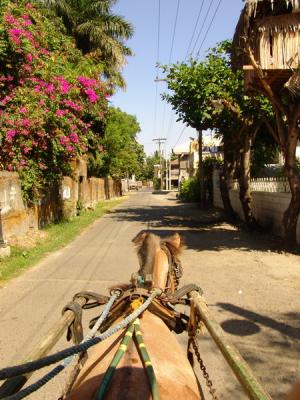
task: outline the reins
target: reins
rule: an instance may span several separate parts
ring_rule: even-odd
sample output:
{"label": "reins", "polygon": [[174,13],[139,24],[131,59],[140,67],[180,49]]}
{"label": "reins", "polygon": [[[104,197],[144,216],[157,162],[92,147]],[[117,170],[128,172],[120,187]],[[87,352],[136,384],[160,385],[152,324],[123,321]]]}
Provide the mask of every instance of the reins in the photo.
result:
{"label": "reins", "polygon": [[[127,341],[133,336],[139,353],[148,377],[153,399],[159,400],[159,389],[153,368],[142,338],[138,318],[146,309],[163,320],[169,328],[177,333],[187,331],[189,318],[175,310],[174,305],[179,304],[189,304],[188,298],[182,299],[192,290],[197,290],[202,294],[201,289],[195,285],[189,285],[177,290],[182,271],[181,263],[172,253],[165,243],[161,243],[161,248],[167,256],[169,268],[167,280],[167,287],[164,293],[161,289],[150,289],[152,276],[141,276],[136,273],[132,275],[131,283],[126,290],[118,289],[113,290],[110,297],[91,292],[81,292],[74,296],[73,301],[64,307],[63,313],[69,310],[74,313],[74,321],[68,327],[68,339],[72,338],[75,345],[54,354],[16,366],[0,369],[0,380],[23,376],[39,369],[61,361],[58,365],[40,379],[17,393],[4,397],[4,400],[21,400],[39,389],[56,376],[72,362],[77,361],[71,382],[64,394],[68,393],[79,371],[79,361],[89,348],[101,342],[123,328],[128,328],[119,349],[113,360],[108,374],[99,389],[96,400],[102,399],[107,389],[112,373],[120,360],[120,355],[125,353]],[[92,319],[89,324],[90,330],[82,341],[82,309],[89,309],[101,305],[105,305],[99,317]],[[128,305],[133,308],[132,312],[115,325],[115,321],[128,312]],[[82,307],[78,307],[77,298],[84,298],[87,302]],[[131,305],[139,303],[138,308]],[[0,388],[0,400],[3,398]]]}
{"label": "reins", "polygon": [[[135,320],[146,310],[153,299],[161,294],[161,290],[155,290],[152,291],[148,298],[144,303],[116,325],[108,329],[103,333],[96,337],[87,339],[80,344],[70,347],[69,348],[38,360],[15,366],[5,368],[0,370],[0,380],[26,374],[69,358],[79,353],[87,351],[91,347],[99,343],[125,327]],[[13,395],[4,398],[4,400],[21,400],[42,387],[63,370],[65,366],[61,364],[33,384]]]}

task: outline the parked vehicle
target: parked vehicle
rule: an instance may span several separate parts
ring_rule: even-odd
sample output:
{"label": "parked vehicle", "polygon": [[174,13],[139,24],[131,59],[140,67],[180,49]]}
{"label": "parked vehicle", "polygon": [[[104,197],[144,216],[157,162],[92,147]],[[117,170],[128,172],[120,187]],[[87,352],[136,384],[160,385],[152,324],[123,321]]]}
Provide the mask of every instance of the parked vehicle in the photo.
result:
{"label": "parked vehicle", "polygon": [[130,181],[129,184],[129,190],[136,190],[136,192],[139,188],[138,186],[138,182],[136,181]]}

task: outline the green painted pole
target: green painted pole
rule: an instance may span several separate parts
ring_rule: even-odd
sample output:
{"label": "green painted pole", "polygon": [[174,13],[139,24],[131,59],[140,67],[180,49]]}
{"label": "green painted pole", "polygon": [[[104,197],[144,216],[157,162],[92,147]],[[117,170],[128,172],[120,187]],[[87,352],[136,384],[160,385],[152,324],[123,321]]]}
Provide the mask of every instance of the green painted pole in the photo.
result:
{"label": "green painted pole", "polygon": [[211,315],[207,306],[202,296],[196,291],[191,291],[190,298],[201,319],[205,325],[213,339],[217,345],[248,396],[252,400],[272,400],[269,394],[264,389],[259,381],[254,375],[250,367],[238,351],[230,342],[222,329],[215,319]]}
{"label": "green painted pole", "polygon": [[127,349],[128,345],[131,341],[134,330],[134,323],[132,323],[128,328],[118,348],[117,352],[116,352],[112,361],[106,372],[104,377],[99,388],[96,393],[95,400],[103,400],[105,397],[109,384],[118,365],[120,361]]}
{"label": "green painted pole", "polygon": [[152,400],[160,400],[160,394],[159,387],[155,374],[149,355],[146,349],[144,341],[142,336],[139,319],[138,317],[134,322],[133,324],[135,325],[135,329],[134,333],[138,348],[144,366],[146,370],[152,395]]}

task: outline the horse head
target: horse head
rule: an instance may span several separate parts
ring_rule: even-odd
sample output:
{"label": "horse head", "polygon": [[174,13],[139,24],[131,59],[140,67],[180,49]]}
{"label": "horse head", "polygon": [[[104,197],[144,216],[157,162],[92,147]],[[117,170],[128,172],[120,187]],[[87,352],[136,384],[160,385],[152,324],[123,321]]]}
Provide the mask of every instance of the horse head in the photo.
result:
{"label": "horse head", "polygon": [[162,238],[152,233],[146,232],[141,232],[131,241],[136,245],[140,268],[139,267],[138,274],[142,278],[144,282],[153,288],[159,288],[164,291],[174,292],[177,287],[179,279],[182,275],[182,271],[178,256],[183,246],[181,237],[178,233]]}

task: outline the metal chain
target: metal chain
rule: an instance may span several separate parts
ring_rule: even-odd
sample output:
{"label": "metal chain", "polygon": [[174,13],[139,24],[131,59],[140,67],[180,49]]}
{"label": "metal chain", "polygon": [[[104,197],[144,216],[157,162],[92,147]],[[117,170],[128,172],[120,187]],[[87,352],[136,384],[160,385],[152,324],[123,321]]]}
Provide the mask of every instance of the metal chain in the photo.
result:
{"label": "metal chain", "polygon": [[210,378],[205,366],[202,358],[197,344],[195,338],[195,336],[191,336],[193,337],[190,337],[189,341],[192,345],[198,362],[204,378],[206,382],[207,387],[209,388],[209,392],[213,399],[214,400],[219,400],[217,394],[216,395],[216,390],[217,389],[213,388],[213,384]]}

